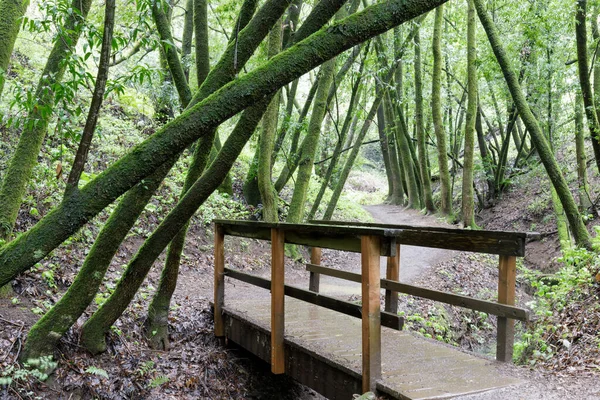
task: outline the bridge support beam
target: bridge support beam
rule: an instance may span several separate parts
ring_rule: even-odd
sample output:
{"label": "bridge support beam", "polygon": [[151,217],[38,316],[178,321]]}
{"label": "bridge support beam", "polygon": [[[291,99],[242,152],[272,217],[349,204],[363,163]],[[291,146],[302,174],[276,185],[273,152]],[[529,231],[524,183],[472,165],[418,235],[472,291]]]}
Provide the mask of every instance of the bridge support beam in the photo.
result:
{"label": "bridge support beam", "polygon": [[[320,274],[316,272],[311,271],[309,279],[309,290],[318,293],[320,288]],[[322,248],[317,247],[311,247],[311,254],[310,263],[314,265],[321,265]]]}
{"label": "bridge support beam", "polygon": [[362,287],[362,386],[363,392],[372,391],[376,391],[376,383],[381,377],[381,355],[380,294],[380,252],[381,242],[379,236],[361,236],[361,243]]}
{"label": "bridge support beam", "polygon": [[[395,252],[395,256],[391,256],[387,258],[386,275],[386,279],[394,281],[399,281],[400,259],[400,244],[396,242],[395,246],[396,248]],[[398,310],[398,292],[390,290],[385,290],[385,311],[390,313],[397,314]]]}
{"label": "bridge support beam", "polygon": [[[498,299],[498,303],[509,305],[515,305],[516,281],[516,256],[499,255],[499,262]],[[507,362],[512,362],[514,341],[514,320],[504,317],[498,317],[497,324],[497,348],[496,359],[500,361]]]}
{"label": "bridge support beam", "polygon": [[272,228],[271,233],[272,261],[271,259],[271,371],[275,374],[281,374],[285,373],[284,334],[285,315],[284,288],[284,274],[285,238],[283,230]]}
{"label": "bridge support beam", "polygon": [[214,240],[214,332],[216,337],[221,337],[225,336],[225,327],[223,318],[224,289],[225,291],[224,270],[225,265],[224,258],[224,232],[221,225],[215,223]]}

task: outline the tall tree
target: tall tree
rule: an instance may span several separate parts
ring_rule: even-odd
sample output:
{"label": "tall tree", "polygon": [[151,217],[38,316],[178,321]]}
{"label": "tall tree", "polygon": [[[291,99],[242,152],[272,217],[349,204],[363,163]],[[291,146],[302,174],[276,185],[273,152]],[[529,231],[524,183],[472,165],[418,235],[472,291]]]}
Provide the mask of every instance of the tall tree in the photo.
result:
{"label": "tall tree", "polygon": [[467,0],[468,4],[467,33],[467,70],[468,92],[467,109],[465,125],[464,159],[463,166],[462,201],[462,219],[464,227],[476,227],[474,216],[474,198],[473,179],[474,157],[474,138],[478,104],[478,83],[476,61],[477,63],[476,46],[476,31],[475,11],[472,0]]}
{"label": "tall tree", "polygon": [[422,194],[423,203],[428,212],[435,212],[432,194],[431,181],[429,169],[429,159],[426,141],[426,133],[424,128],[423,107],[421,54],[420,31],[418,29],[414,39],[414,73],[415,95],[415,128],[418,145],[419,168],[421,180]]}
{"label": "tall tree", "polygon": [[446,216],[452,214],[452,195],[450,182],[450,176],[448,166],[447,146],[446,141],[446,132],[443,125],[441,98],[442,63],[441,38],[441,31],[444,12],[444,6],[439,6],[435,12],[435,17],[432,48],[433,52],[432,100],[431,103],[434,129],[436,138],[440,184],[441,201],[440,212]]}
{"label": "tall tree", "polygon": [[[280,91],[278,91],[271,101],[263,117],[262,125],[262,131],[259,140],[258,175],[258,184],[263,206],[263,219],[267,222],[278,222],[278,211],[277,196],[272,181],[272,155],[277,127],[280,98]],[[274,25],[269,35],[268,50],[268,57],[271,58],[278,54],[281,50],[282,44],[282,19]]]}

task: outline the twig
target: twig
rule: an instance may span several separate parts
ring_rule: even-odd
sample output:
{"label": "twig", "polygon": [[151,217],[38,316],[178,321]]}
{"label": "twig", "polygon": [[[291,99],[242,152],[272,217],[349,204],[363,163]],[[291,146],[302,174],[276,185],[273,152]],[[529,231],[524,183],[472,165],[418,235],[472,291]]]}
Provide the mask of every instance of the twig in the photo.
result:
{"label": "twig", "polygon": [[24,326],[24,324],[18,324],[9,320],[5,319],[1,314],[0,316],[0,320],[7,323],[18,327],[22,329]]}

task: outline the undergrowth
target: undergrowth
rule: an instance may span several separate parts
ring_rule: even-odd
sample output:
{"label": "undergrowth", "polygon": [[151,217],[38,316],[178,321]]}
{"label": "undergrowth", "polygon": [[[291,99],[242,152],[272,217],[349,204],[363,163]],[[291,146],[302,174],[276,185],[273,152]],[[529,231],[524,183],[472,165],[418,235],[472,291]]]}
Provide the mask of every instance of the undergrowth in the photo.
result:
{"label": "undergrowth", "polygon": [[600,288],[598,280],[600,269],[600,255],[596,252],[578,248],[564,250],[562,257],[557,260],[564,265],[555,274],[547,275],[522,268],[521,273],[535,291],[534,299],[529,305],[532,309],[535,317],[515,345],[514,361],[520,364],[539,365],[553,370],[573,372],[590,371],[600,372],[600,330]]}

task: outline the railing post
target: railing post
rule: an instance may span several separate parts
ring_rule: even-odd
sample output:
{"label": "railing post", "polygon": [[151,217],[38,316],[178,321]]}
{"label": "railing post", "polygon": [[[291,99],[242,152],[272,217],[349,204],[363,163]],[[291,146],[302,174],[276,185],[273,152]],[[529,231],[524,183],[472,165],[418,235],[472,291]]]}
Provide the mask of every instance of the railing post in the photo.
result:
{"label": "railing post", "polygon": [[362,287],[362,386],[363,392],[374,391],[376,387],[376,382],[381,378],[381,344],[380,307],[380,238],[376,236],[361,236],[361,243]]}
{"label": "railing post", "polygon": [[223,337],[225,334],[225,330],[222,311],[224,300],[224,291],[225,287],[224,276],[224,269],[225,265],[224,258],[224,234],[222,226],[218,224],[215,224],[214,233],[214,332],[216,337]]}
{"label": "railing post", "polygon": [[[387,257],[386,275],[386,279],[395,281],[399,281],[400,255],[400,244],[396,242],[396,249],[395,256]],[[397,314],[398,310],[398,292],[387,290],[385,292],[385,311],[392,313]]]}
{"label": "railing post", "polygon": [[[320,273],[310,272],[309,285],[309,290],[315,292],[319,293],[320,279]],[[310,260],[311,264],[316,265],[321,265],[321,257],[322,253],[321,248],[315,247],[311,247],[311,256]]]}
{"label": "railing post", "polygon": [[[498,303],[509,305],[515,305],[516,267],[516,256],[499,255],[499,262],[498,299]],[[496,359],[503,362],[512,361],[514,340],[514,320],[503,317],[498,317],[497,322],[497,348]]]}
{"label": "railing post", "polygon": [[271,232],[272,260],[271,263],[271,371],[275,374],[283,374],[285,370],[284,345],[284,253],[284,231],[272,227]]}

